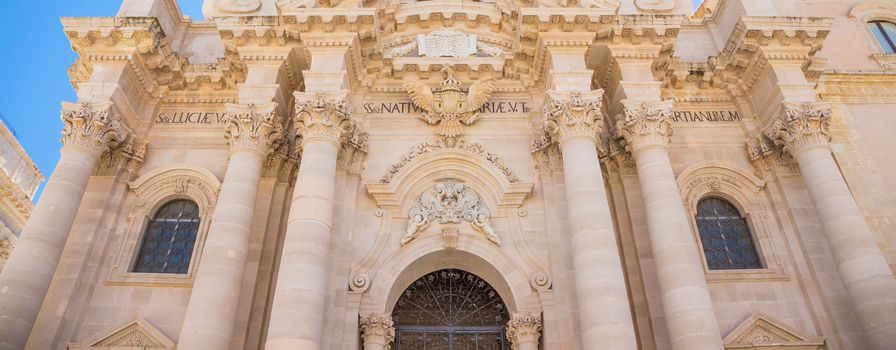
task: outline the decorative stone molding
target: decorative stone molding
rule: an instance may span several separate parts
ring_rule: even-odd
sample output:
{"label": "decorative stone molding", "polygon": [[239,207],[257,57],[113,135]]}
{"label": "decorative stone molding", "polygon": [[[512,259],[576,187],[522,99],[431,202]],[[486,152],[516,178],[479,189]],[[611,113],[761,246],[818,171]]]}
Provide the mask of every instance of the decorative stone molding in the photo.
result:
{"label": "decorative stone molding", "polygon": [[267,178],[277,178],[282,182],[290,182],[295,173],[299,163],[299,156],[296,150],[287,139],[283,141],[272,151],[268,155],[263,165],[263,170],[262,177]]}
{"label": "decorative stone molding", "polygon": [[673,10],[675,8],[676,2],[675,0],[635,0],[635,4],[638,9],[648,12],[665,12]]}
{"label": "decorative stone molding", "polygon": [[387,173],[380,179],[379,183],[386,184],[390,183],[395,176],[407,165],[419,157],[437,151],[450,149],[468,152],[480,157],[489,162],[500,170],[510,183],[520,183],[519,178],[504,163],[497,154],[487,151],[483,145],[473,142],[468,142],[462,139],[450,146],[442,139],[434,141],[422,143],[411,148],[400,160],[389,167]]}
{"label": "decorative stone molding", "polygon": [[536,349],[538,342],[543,327],[541,315],[527,312],[513,315],[508,323],[507,328],[506,335],[511,343],[513,349],[520,349],[521,344],[527,343],[536,345]]}
{"label": "decorative stone molding", "polygon": [[408,56],[414,54],[419,57],[423,56],[428,57],[465,57],[483,55],[495,57],[503,55],[503,50],[479,41],[476,34],[467,35],[456,29],[448,27],[439,29],[426,34],[418,34],[415,39],[409,43],[393,48],[390,52],[392,57],[397,57]]}
{"label": "decorative stone molding", "polygon": [[359,128],[354,127],[347,135],[341,146],[337,159],[337,165],[339,169],[343,169],[348,172],[354,174],[360,174],[363,169],[368,150],[368,134],[365,132],[361,132]]}
{"label": "decorative stone molding", "polygon": [[340,145],[343,138],[352,133],[357,126],[351,117],[352,109],[347,102],[348,91],[344,91],[311,93],[301,92],[295,92],[296,104],[296,113],[294,121],[298,131],[298,135],[304,143],[317,139],[323,139]]}
{"label": "decorative stone molding", "polygon": [[764,131],[764,135],[774,142],[777,146],[782,146],[784,151],[796,157],[800,154],[808,150],[821,147],[829,147],[830,136],[829,131],[832,112],[830,103],[792,103],[784,102],[784,114],[778,118]]}
{"label": "decorative stone molding", "polygon": [[773,348],[783,350],[825,350],[825,339],[821,337],[815,337],[793,327],[762,311],[757,311],[743,322],[724,338],[725,350],[742,349],[753,349],[757,350]]}
{"label": "decorative stone molding", "polygon": [[896,23],[896,5],[892,1],[882,0],[869,0],[858,4],[850,10],[849,17],[853,18],[864,33],[872,51],[871,58],[876,61],[882,70],[896,70],[896,54],[887,54],[873,33],[868,27],[868,23],[872,21],[886,21]]}
{"label": "decorative stone molding", "polygon": [[625,141],[624,147],[626,151],[634,154],[642,149],[650,147],[659,147],[668,148],[673,134],[671,119],[673,114],[672,109],[674,101],[670,100],[660,101],[636,101],[622,100],[624,113],[617,117],[616,131]]}
{"label": "decorative stone molding", "polygon": [[436,132],[451,142],[463,134],[462,125],[470,125],[479,119],[480,113],[476,112],[481,106],[487,102],[495,88],[495,82],[491,79],[480,80],[471,85],[467,94],[461,91],[460,82],[454,78],[452,69],[447,67],[442,70],[446,77],[442,82],[440,88],[435,91],[427,87],[425,83],[418,81],[410,81],[404,85],[414,104],[424,110],[420,118],[432,125],[438,124],[440,129]]}
{"label": "decorative stone molding", "polygon": [[221,12],[239,14],[249,13],[257,11],[261,8],[261,0],[215,0],[214,3],[216,8]]}
{"label": "decorative stone molding", "polygon": [[146,321],[140,317],[135,315],[126,320],[115,325],[81,342],[68,344],[67,349],[71,350],[84,349],[123,349],[162,350],[170,350],[175,348],[175,344],[161,332]]}
{"label": "decorative stone molding", "polygon": [[409,219],[405,234],[400,242],[405,245],[415,239],[418,234],[432,223],[447,224],[458,224],[464,222],[468,222],[474,230],[482,234],[490,241],[496,245],[500,245],[500,240],[490,222],[491,212],[478,194],[461,183],[450,181],[437,184],[422,193],[410,210],[408,215]]}
{"label": "decorative stone molding", "polygon": [[395,340],[395,334],[394,323],[390,315],[384,314],[370,314],[361,317],[359,324],[361,335],[366,349],[366,344],[371,343],[383,346],[387,350],[390,348],[390,344]]}
{"label": "decorative stone molding", "polygon": [[276,113],[277,102],[263,105],[247,104],[249,105],[227,104],[228,119],[225,131],[226,136],[232,152],[239,150],[249,150],[257,152],[265,158],[272,149],[277,147],[282,140],[284,133],[282,122]]}
{"label": "decorative stone molding", "polygon": [[121,143],[119,147],[112,149],[108,152],[104,153],[100,160],[100,164],[101,170],[108,171],[112,173],[120,169],[125,169],[133,177],[143,164],[148,142],[145,140],[139,140],[131,136],[127,141]]}
{"label": "decorative stone molding", "polygon": [[561,144],[569,140],[580,138],[586,138],[592,141],[596,141],[603,126],[603,117],[601,111],[602,101],[604,90],[593,90],[587,92],[575,91],[569,92],[547,91],[548,99],[543,110],[544,116],[543,126],[549,138],[543,137],[541,142],[533,144],[533,148],[542,149],[548,145],[543,142],[555,140]]}
{"label": "decorative stone molding", "polygon": [[0,240],[0,268],[2,268],[2,263],[6,261],[10,256],[14,248],[14,246],[9,239],[4,238]]}
{"label": "decorative stone molding", "polygon": [[113,115],[111,102],[97,104],[83,103],[73,103],[63,102],[61,117],[63,124],[62,137],[61,141],[64,146],[83,148],[93,153],[98,158],[111,149],[115,148],[129,137],[129,130]]}
{"label": "decorative stone molding", "polygon": [[749,157],[758,175],[763,178],[771,178],[772,175],[785,176],[790,176],[799,175],[799,166],[792,156],[775,145],[774,141],[763,135],[758,137],[746,140],[746,146]]}

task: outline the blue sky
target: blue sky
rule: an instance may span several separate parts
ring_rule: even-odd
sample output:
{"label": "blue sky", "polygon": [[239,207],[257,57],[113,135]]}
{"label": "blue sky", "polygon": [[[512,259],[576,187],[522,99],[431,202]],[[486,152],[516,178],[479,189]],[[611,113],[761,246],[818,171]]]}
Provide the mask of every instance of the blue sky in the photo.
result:
{"label": "blue sky", "polygon": [[[65,16],[114,16],[122,0],[60,0],[26,1],[0,0],[0,11],[5,19],[0,24],[0,67],[6,67],[0,74],[1,91],[0,96],[0,110],[16,133],[17,138],[42,172],[49,177],[59,157],[61,123],[59,119],[60,101],[75,101],[75,93],[69,82],[66,70],[74,61],[76,56],[71,50],[58,18]],[[201,18],[201,0],[179,0],[182,12],[195,18]],[[692,0],[696,5],[701,0]]]}

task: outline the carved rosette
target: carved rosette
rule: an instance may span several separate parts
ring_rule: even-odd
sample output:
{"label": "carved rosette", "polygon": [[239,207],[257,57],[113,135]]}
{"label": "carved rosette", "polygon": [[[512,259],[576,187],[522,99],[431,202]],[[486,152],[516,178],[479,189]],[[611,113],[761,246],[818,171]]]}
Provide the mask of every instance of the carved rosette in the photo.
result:
{"label": "carved rosette", "polygon": [[513,315],[508,323],[506,334],[514,349],[519,349],[522,344],[532,344],[537,346],[542,329],[542,319],[541,315],[527,312]]}
{"label": "carved rosette", "polygon": [[394,341],[395,337],[394,323],[390,315],[382,314],[369,314],[360,318],[360,326],[361,336],[365,345],[370,343],[382,345],[387,350],[391,347],[389,345]]}
{"label": "carved rosette", "polygon": [[88,150],[96,155],[97,159],[110,150],[115,148],[129,137],[129,130],[113,115],[111,102],[97,104],[83,103],[72,103],[64,102],[61,114],[61,119],[64,124],[61,141],[65,147],[78,147]]}
{"label": "carved rosette", "polygon": [[327,93],[312,93],[296,92],[296,109],[295,124],[303,143],[321,139],[340,144],[347,137],[356,133],[357,124],[351,119],[352,108],[347,101],[348,91],[339,91]]}
{"label": "carved rosette", "polygon": [[281,143],[284,135],[283,125],[276,113],[277,104],[272,102],[264,105],[258,105],[250,104],[246,105],[232,104],[227,104],[228,118],[225,134],[232,152],[238,150],[249,150],[257,152],[264,157]]}
{"label": "carved rosette", "polygon": [[832,114],[830,103],[784,103],[784,115],[775,120],[764,132],[765,136],[772,140],[777,146],[782,146],[784,151],[795,157],[808,150],[820,147],[829,148],[830,135],[829,134],[830,122]]}
{"label": "carved rosette", "polygon": [[569,140],[577,138],[586,138],[596,142],[603,125],[603,117],[601,111],[601,107],[603,95],[603,90],[593,90],[586,92],[576,91],[568,92],[548,91],[548,100],[544,108],[544,129],[551,138],[562,144]]}
{"label": "carved rosette", "polygon": [[636,101],[622,100],[624,113],[617,118],[616,133],[625,140],[625,150],[633,154],[644,148],[655,147],[668,148],[670,143],[673,132],[671,124],[673,100],[657,101]]}

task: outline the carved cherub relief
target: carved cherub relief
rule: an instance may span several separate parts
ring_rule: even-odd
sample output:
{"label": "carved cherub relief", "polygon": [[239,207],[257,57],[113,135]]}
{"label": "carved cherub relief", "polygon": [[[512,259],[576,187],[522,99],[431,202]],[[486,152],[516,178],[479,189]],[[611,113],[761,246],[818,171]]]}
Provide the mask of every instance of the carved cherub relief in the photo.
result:
{"label": "carved cherub relief", "polygon": [[424,192],[410,210],[408,215],[409,219],[405,234],[400,243],[404,245],[414,240],[420,232],[434,222],[441,224],[458,224],[464,222],[468,222],[474,230],[484,235],[487,239],[495,244],[500,246],[500,240],[490,222],[491,213],[478,194],[471,190],[461,183],[451,181],[437,184]]}

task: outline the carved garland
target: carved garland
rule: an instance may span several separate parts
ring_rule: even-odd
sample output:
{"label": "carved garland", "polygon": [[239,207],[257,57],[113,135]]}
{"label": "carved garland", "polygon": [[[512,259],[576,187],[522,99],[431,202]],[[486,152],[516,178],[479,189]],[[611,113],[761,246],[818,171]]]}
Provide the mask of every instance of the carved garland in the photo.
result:
{"label": "carved garland", "polygon": [[505,165],[498,155],[488,151],[483,145],[473,142],[468,142],[465,140],[459,140],[453,147],[449,146],[442,138],[436,141],[423,143],[413,147],[397,162],[390,166],[385,175],[381,178],[379,182],[385,184],[390,183],[400,170],[417,158],[421,156],[441,150],[448,149],[463,151],[471,153],[483,158],[498,168],[507,178],[510,183],[519,183],[520,179],[514,174],[512,170]]}

